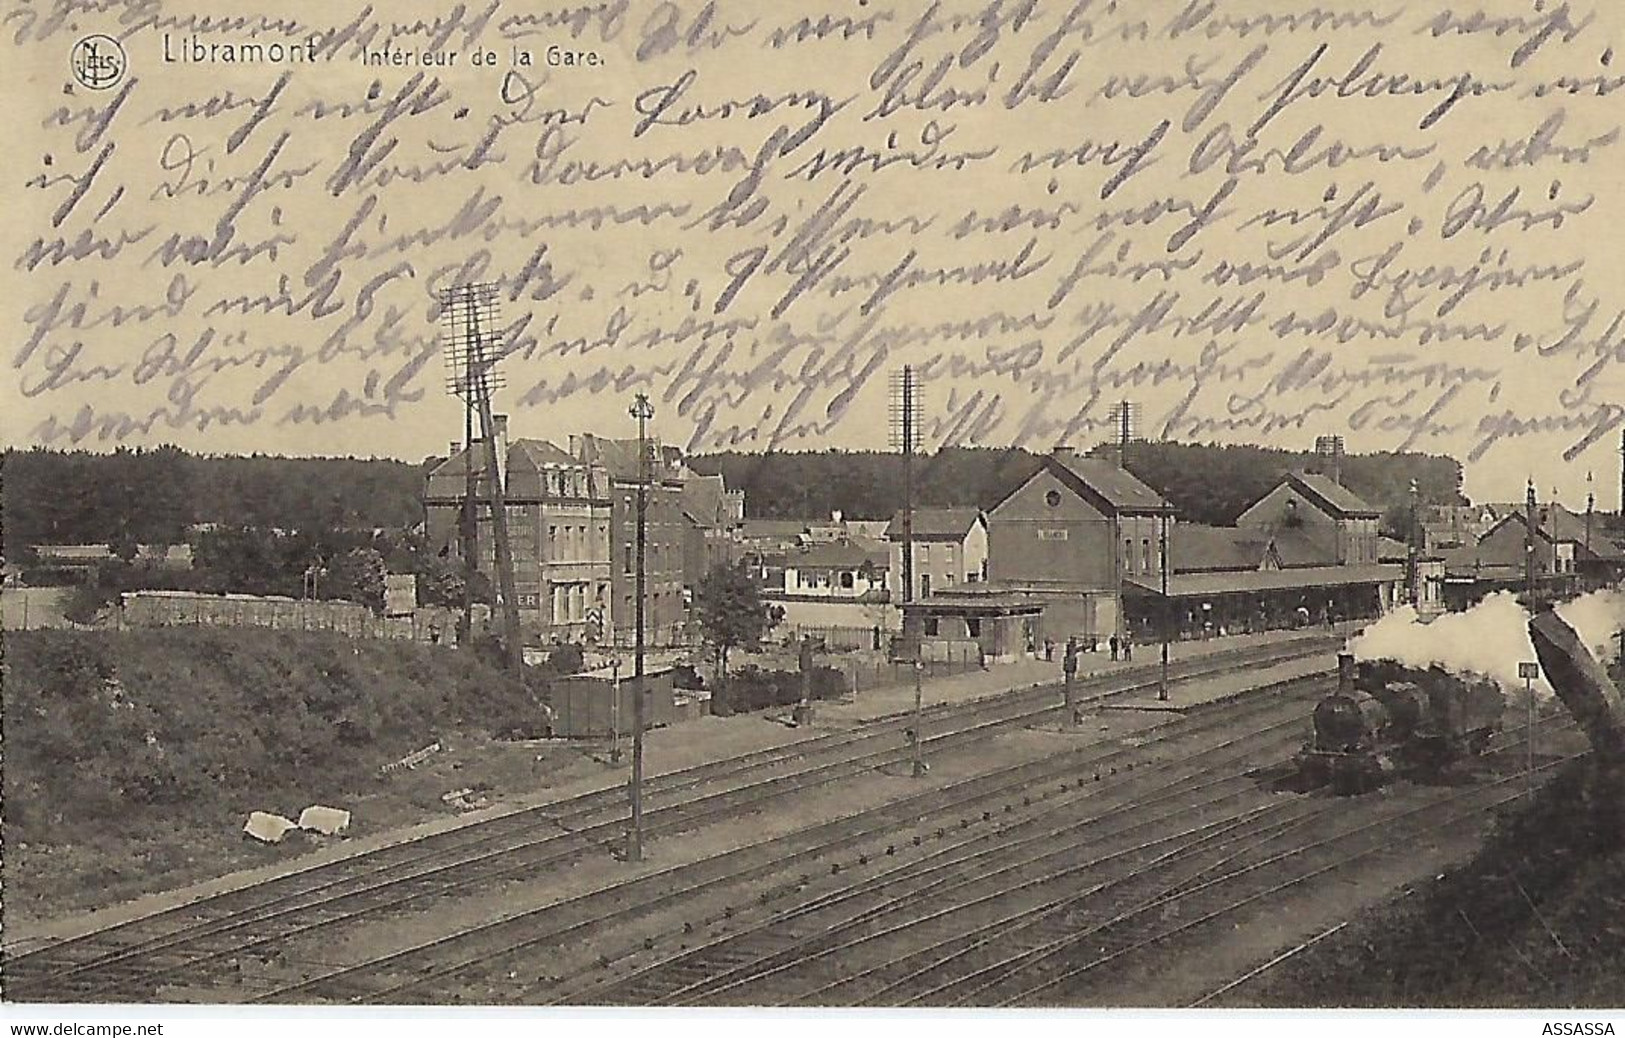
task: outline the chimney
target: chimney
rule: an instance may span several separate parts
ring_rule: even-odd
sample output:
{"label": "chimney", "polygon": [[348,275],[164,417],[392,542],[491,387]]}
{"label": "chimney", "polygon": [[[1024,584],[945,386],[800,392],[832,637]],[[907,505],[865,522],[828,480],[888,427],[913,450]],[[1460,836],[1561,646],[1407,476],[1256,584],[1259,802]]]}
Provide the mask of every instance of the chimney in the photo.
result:
{"label": "chimney", "polygon": [[1355,692],[1355,679],[1356,667],[1355,658],[1352,653],[1344,652],[1338,654],[1338,692],[1345,694]]}
{"label": "chimney", "polygon": [[449,442],[448,453],[448,458],[455,456],[459,451],[461,446],[459,441],[454,440]]}

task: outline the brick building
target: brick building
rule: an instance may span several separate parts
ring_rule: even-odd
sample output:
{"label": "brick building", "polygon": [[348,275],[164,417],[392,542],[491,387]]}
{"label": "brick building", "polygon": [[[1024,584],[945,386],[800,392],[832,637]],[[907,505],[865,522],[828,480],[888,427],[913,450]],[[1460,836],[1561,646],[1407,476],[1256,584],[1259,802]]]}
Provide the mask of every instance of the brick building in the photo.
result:
{"label": "brick building", "polygon": [[[687,612],[684,599],[686,521],[684,517],[684,481],[680,458],[674,448],[665,448],[651,438],[646,523],[646,640],[653,645],[675,645],[685,640]],[[635,638],[636,539],[637,490],[640,478],[637,439],[612,439],[586,434],[570,439],[570,454],[583,464],[606,471],[610,486],[607,542],[610,550],[609,574],[612,624],[611,637],[615,644],[631,645]]]}
{"label": "brick building", "polygon": [[1007,494],[987,515],[989,581],[1001,589],[1043,599],[1042,637],[1063,641],[1072,635],[1101,640],[1121,629],[1121,589],[1126,579],[1160,572],[1159,529],[1165,513],[1172,527],[1172,506],[1157,493],[1112,461],[1082,456],[1069,448],[1057,448],[1035,473]]}
{"label": "brick building", "polygon": [[[507,507],[507,522],[514,563],[516,600],[526,641],[597,641],[615,622],[608,544],[612,513],[610,475],[601,465],[583,460],[545,440],[521,439],[508,442],[505,417],[498,420],[498,457]],[[455,560],[461,557],[460,517],[464,502],[470,450],[453,443],[449,458],[430,469],[425,482],[426,532],[432,548]],[[471,458],[475,476],[476,566],[496,583],[495,542],[486,500],[488,493],[484,445],[476,440]]]}
{"label": "brick building", "polygon": [[1284,476],[1281,483],[1237,518],[1236,526],[1304,540],[1313,545],[1323,557],[1316,564],[1335,565],[1373,565],[1378,563],[1378,531],[1381,512],[1329,477],[1319,474],[1293,472]]}
{"label": "brick building", "polygon": [[[986,519],[977,508],[916,508],[912,520],[913,568],[913,598],[922,598],[948,587],[983,581],[988,578],[989,541]],[[900,513],[885,528],[885,538],[891,544],[888,586],[895,601],[903,601],[904,514]]]}

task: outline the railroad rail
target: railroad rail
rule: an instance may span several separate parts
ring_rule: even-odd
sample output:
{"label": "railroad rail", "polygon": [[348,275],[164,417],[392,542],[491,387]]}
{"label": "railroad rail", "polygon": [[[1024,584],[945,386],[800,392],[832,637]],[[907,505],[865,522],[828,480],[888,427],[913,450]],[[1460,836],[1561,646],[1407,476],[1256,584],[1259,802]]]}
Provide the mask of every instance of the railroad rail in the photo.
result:
{"label": "railroad rail", "polygon": [[[1333,684],[1329,674],[1279,683],[1283,696],[1244,701],[1210,716],[1186,714],[1157,728],[1155,737],[1129,747],[1099,743],[985,774],[824,824],[535,911],[525,912],[395,955],[364,963],[275,992],[268,999],[318,999],[357,1002],[448,1001],[486,977],[508,978],[536,961],[620,924],[640,921],[660,910],[718,891],[734,891],[734,903],[750,900],[740,889],[748,883],[767,881],[756,902],[764,907],[804,892],[817,865],[826,863],[831,875],[845,875],[901,857],[931,841],[973,844],[999,840],[1009,831],[1004,819],[1026,810],[1066,793],[1101,810],[1131,811],[1141,794],[1125,788],[1116,797],[1103,797],[1103,790],[1151,775],[1164,778],[1162,790],[1185,789],[1213,765],[1210,758],[1229,747],[1228,765],[1255,755],[1259,745],[1288,746],[1302,738],[1304,704]],[[1284,714],[1243,742],[1235,739],[1172,759],[1153,760],[1175,744],[1226,730],[1267,713]],[[661,947],[678,945],[712,925],[731,925],[737,913],[731,905],[712,917],[689,921]],[[549,993],[573,979],[554,973],[541,979]],[[772,885],[772,879],[806,868],[799,879]],[[583,971],[608,968],[613,962],[601,959]],[[906,826],[921,829],[908,841]]]}
{"label": "railroad rail", "polygon": [[[892,877],[878,877],[870,890],[855,888],[830,901],[810,903],[746,932],[722,936],[703,946],[646,966],[630,976],[555,995],[551,1001],[629,1004],[794,1004],[887,1005],[919,1000],[932,1001],[968,981],[943,979],[992,969],[1021,977],[1034,958],[1031,941],[1052,954],[1099,930],[1082,924],[1091,919],[1177,912],[1186,891],[1211,890],[1210,880],[1265,845],[1323,820],[1340,801],[1302,797],[1276,801],[1242,796],[1232,809],[1197,827],[1167,831],[1166,823],[1214,805],[1196,803],[1120,833],[1099,825],[1062,827],[973,856],[905,866],[931,881],[928,889],[907,882],[863,913],[833,911],[840,901],[870,902]],[[1151,829],[1144,842],[1119,846],[1123,834]],[[1000,948],[1024,934],[1018,954],[1000,958]],[[1137,803],[1140,809],[1181,795],[1175,792]],[[989,995],[987,987],[972,987],[972,1000]],[[809,934],[803,939],[787,939],[786,932]],[[853,969],[857,957],[873,964]],[[1201,789],[1227,781],[1222,776]],[[1075,911],[1087,904],[1083,920]]]}
{"label": "railroad rail", "polygon": [[[7,959],[5,973],[8,997],[17,999],[150,997],[155,983],[280,943],[296,936],[433,896],[555,867],[601,850],[619,834],[622,788],[615,786],[297,872]],[[651,832],[669,832],[756,807],[789,791],[844,778],[903,758],[907,752],[897,738],[911,718],[893,715],[855,731],[836,732],[663,775],[649,783]],[[962,704],[941,704],[928,711],[926,743],[936,751],[1060,710],[1054,684]],[[1268,666],[1318,654],[1324,638],[1226,651],[1182,662],[1172,675],[1186,682],[1246,667]],[[1097,677],[1082,684],[1084,702],[1096,702],[1142,692],[1154,685],[1141,672]]]}

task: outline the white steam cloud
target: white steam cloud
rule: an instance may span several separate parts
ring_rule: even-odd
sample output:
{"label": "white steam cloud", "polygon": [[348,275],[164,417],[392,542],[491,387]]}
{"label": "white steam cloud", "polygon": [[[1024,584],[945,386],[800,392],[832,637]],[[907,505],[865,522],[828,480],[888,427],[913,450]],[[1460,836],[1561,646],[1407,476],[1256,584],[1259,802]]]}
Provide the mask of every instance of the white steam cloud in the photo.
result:
{"label": "white steam cloud", "polygon": [[[1522,688],[1523,682],[1518,676],[1518,663],[1537,661],[1527,628],[1529,615],[1510,592],[1497,592],[1465,612],[1444,614],[1424,624],[1410,605],[1395,610],[1351,640],[1347,649],[1362,660],[1390,659],[1417,668],[1437,666],[1454,673],[1483,675],[1510,689]],[[1601,590],[1556,606],[1557,614],[1572,627],[1600,662],[1613,656],[1613,641],[1625,625],[1625,591]],[[1547,695],[1551,690],[1543,679],[1536,682],[1536,688]]]}

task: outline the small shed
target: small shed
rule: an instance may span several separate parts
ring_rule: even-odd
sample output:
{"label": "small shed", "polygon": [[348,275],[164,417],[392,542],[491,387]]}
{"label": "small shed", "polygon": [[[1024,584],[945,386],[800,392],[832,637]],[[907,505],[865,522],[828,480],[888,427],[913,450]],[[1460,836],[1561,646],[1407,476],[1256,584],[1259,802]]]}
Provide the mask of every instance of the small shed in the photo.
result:
{"label": "small shed", "polygon": [[905,642],[918,645],[923,658],[933,658],[934,643],[957,643],[974,646],[989,662],[1012,662],[1035,652],[1044,608],[1042,601],[1016,594],[958,588],[903,605]]}
{"label": "small shed", "polygon": [[[636,685],[628,667],[623,667],[618,674],[607,668],[555,679],[551,683],[554,735],[569,738],[607,738],[617,729],[622,736],[633,733]],[[687,711],[680,711],[674,701],[673,669],[669,664],[651,665],[645,667],[645,715],[648,728],[665,726],[684,719]]]}

